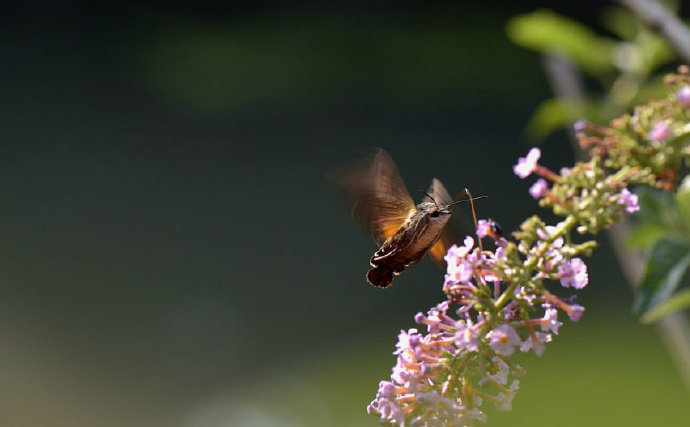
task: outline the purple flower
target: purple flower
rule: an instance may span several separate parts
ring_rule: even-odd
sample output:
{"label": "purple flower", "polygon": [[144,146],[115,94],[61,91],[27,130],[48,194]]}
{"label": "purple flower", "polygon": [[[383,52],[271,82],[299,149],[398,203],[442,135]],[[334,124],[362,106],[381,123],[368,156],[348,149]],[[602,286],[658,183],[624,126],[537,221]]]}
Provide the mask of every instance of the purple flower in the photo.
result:
{"label": "purple flower", "polygon": [[523,179],[530,175],[534,170],[541,155],[540,149],[533,147],[528,153],[525,158],[519,158],[517,164],[513,166],[513,170],[515,174],[519,177]]}
{"label": "purple flower", "polygon": [[576,132],[581,132],[585,130],[587,126],[588,122],[586,120],[582,119],[580,119],[573,124],[573,130]]}
{"label": "purple flower", "polygon": [[684,86],[676,92],[676,97],[678,101],[683,107],[690,108],[690,86]]}
{"label": "purple flower", "polygon": [[396,365],[392,369],[391,379],[397,384],[404,385],[414,380],[418,375],[419,370],[414,368],[417,365],[411,354],[402,354],[398,356]]}
{"label": "purple flower", "polygon": [[472,265],[466,259],[462,258],[456,258],[456,262],[450,263],[452,262],[447,262],[447,273],[445,277],[445,284],[453,284],[466,283],[470,281],[473,276],[473,272]]}
{"label": "purple flower", "polygon": [[468,282],[472,279],[473,275],[472,265],[467,256],[470,252],[474,244],[474,239],[468,235],[464,240],[464,244],[461,248],[454,244],[449,248],[444,258],[447,264],[447,270],[445,278],[445,284],[457,284],[463,282]]}
{"label": "purple flower", "polygon": [[480,219],[479,221],[478,219],[477,229],[476,233],[478,237],[483,238],[492,233],[492,229],[490,221],[484,219]]}
{"label": "purple flower", "polygon": [[416,329],[412,328],[407,331],[401,330],[398,336],[398,341],[396,345],[397,350],[392,354],[399,354],[407,350],[413,350],[420,343],[421,336]]}
{"label": "purple flower", "polygon": [[516,346],[520,345],[521,341],[519,336],[515,329],[509,325],[505,324],[501,324],[489,333],[490,345],[495,352],[504,356],[510,356],[514,351]]}
{"label": "purple flower", "polygon": [[545,195],[548,189],[548,184],[546,180],[540,177],[529,189],[529,194],[535,199],[539,199]]}
{"label": "purple flower", "polygon": [[518,286],[515,291],[515,296],[524,301],[530,306],[532,306],[536,300],[537,296],[532,293],[527,289],[523,286]]}
{"label": "purple flower", "polygon": [[617,202],[619,204],[625,206],[625,210],[629,213],[634,213],[640,209],[638,202],[638,196],[630,191],[625,187],[620,193],[620,197]]}
{"label": "purple flower", "polygon": [[381,416],[380,420],[382,423],[386,422],[395,421],[399,425],[404,425],[405,417],[402,407],[397,402],[395,399],[395,386],[391,383],[387,381],[381,381],[379,385],[379,389],[375,400],[371,402],[366,411],[370,414],[378,414]]}
{"label": "purple flower", "polygon": [[543,229],[541,228],[537,229],[536,232],[538,237],[542,240],[546,240],[550,239],[553,235],[555,235],[557,231],[557,227],[550,225],[546,225]]}
{"label": "purple flower", "polygon": [[665,140],[673,134],[672,130],[668,126],[665,122],[661,121],[656,123],[649,132],[648,137],[650,141],[655,142],[660,142]]}
{"label": "purple flower", "polygon": [[507,258],[505,252],[505,247],[503,246],[498,245],[497,249],[496,247],[494,258],[497,260],[506,260]]}
{"label": "purple flower", "polygon": [[572,322],[578,322],[580,319],[585,310],[586,309],[582,306],[577,304],[571,304],[568,309],[567,313]]}
{"label": "purple flower", "polygon": [[561,263],[564,257],[562,253],[558,248],[562,247],[563,243],[563,239],[560,237],[553,242],[554,243],[550,249],[548,249],[544,257],[544,267],[546,271],[550,271]]}
{"label": "purple flower", "polygon": [[564,261],[558,268],[558,274],[562,287],[572,287],[576,289],[583,289],[588,283],[587,265],[579,258],[574,258],[568,261]]}
{"label": "purple flower", "polygon": [[558,335],[558,331],[562,323],[557,320],[558,310],[549,306],[545,311],[545,315],[542,319],[545,323],[541,325],[542,332],[543,331],[551,330],[554,334]]}
{"label": "purple flower", "polygon": [[458,329],[456,330],[454,338],[457,346],[465,349],[471,352],[479,350],[479,341],[478,339],[479,335],[476,329],[476,326],[472,324],[471,319],[466,322],[459,320],[456,324]]}
{"label": "purple flower", "polygon": [[462,247],[460,247],[454,244],[448,249],[447,253],[444,257],[444,260],[448,263],[454,262],[457,263],[457,258],[464,258],[471,250],[474,244],[474,239],[470,236],[466,236],[463,243],[464,243]]}
{"label": "purple flower", "polygon": [[541,356],[545,349],[545,343],[552,341],[552,335],[548,333],[540,332],[535,332],[534,337],[530,337],[521,343],[520,348],[522,352],[527,352],[532,348],[537,356]]}
{"label": "purple flower", "polygon": [[492,362],[498,367],[498,371],[494,374],[488,374],[487,377],[492,380],[498,383],[503,385],[507,384],[508,378],[509,373],[510,373],[508,365],[504,361],[495,355],[492,359]]}

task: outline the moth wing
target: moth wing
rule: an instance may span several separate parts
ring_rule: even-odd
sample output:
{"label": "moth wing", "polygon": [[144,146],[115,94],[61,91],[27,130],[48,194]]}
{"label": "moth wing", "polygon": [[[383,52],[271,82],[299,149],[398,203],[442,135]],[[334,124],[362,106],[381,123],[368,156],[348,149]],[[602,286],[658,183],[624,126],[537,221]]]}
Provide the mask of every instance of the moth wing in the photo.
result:
{"label": "moth wing", "polygon": [[377,149],[372,154],[353,164],[347,165],[339,170],[334,171],[331,176],[344,192],[352,206],[352,214],[364,227],[372,232],[377,243],[381,243],[393,235],[415,209],[415,204],[408,192],[397,168],[389,154],[382,149]]}
{"label": "moth wing", "polygon": [[457,242],[458,240],[452,237],[452,233],[445,229],[441,234],[440,238],[428,252],[431,257],[438,266],[445,269],[445,262],[444,258],[447,252],[451,245]]}
{"label": "moth wing", "polygon": [[[437,178],[433,178],[432,182],[422,202],[430,202],[435,203],[439,206],[443,206],[451,204],[453,200],[444,185]],[[429,196],[433,197],[432,201]]]}
{"label": "moth wing", "polygon": [[[444,256],[446,255],[447,251],[453,244],[457,244],[462,241],[461,236],[467,235],[469,230],[473,229],[471,223],[467,220],[466,215],[457,215],[455,209],[453,216],[442,232],[439,239],[436,243],[428,252],[431,257],[440,267],[445,268]],[[440,206],[448,205],[454,202],[444,185],[438,179],[434,178],[427,192],[428,196],[425,196],[424,201],[433,202],[429,198],[429,196],[433,197],[434,201]]]}

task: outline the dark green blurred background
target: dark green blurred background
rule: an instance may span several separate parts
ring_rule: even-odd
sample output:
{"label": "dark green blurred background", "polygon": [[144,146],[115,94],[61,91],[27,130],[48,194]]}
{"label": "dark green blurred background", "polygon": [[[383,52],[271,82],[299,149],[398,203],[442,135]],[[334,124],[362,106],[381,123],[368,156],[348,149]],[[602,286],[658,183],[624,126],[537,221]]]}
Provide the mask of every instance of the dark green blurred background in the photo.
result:
{"label": "dark green blurred background", "polygon": [[[539,209],[526,193],[530,184],[514,177],[510,168],[530,147],[521,133],[536,104],[550,95],[538,57],[510,44],[504,33],[509,17],[546,6],[587,22],[595,22],[602,2],[465,2],[376,1],[372,2],[129,2],[95,5],[77,1],[50,2],[32,1],[6,5],[1,16],[0,233],[4,242],[0,267],[0,426],[270,426],[377,425],[364,410],[395,361],[391,354],[398,330],[414,326],[411,316],[441,301],[442,273],[428,259],[385,292],[367,285],[364,278],[374,246],[349,218],[347,207],[324,178],[327,170],[357,157],[366,147],[383,146],[395,158],[411,192],[426,187],[435,175],[454,193],[465,187],[490,197],[478,204],[479,216],[496,218],[508,232]],[[531,354],[518,358],[528,371],[511,412],[489,415],[489,425],[688,425],[688,395],[651,327],[640,327],[628,313],[632,297],[603,238],[590,265],[590,286],[579,295],[588,310],[580,324],[567,324],[540,360]],[[544,144],[544,163],[557,170],[572,160],[564,132]]]}

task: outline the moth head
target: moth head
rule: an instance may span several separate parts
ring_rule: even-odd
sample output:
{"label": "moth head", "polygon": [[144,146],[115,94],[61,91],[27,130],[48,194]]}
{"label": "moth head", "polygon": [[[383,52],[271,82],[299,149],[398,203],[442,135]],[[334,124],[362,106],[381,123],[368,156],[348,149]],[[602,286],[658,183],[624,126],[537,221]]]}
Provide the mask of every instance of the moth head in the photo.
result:
{"label": "moth head", "polygon": [[429,209],[429,216],[432,218],[437,218],[451,215],[452,214],[452,210],[451,209],[452,205],[448,205],[444,206],[435,205]]}

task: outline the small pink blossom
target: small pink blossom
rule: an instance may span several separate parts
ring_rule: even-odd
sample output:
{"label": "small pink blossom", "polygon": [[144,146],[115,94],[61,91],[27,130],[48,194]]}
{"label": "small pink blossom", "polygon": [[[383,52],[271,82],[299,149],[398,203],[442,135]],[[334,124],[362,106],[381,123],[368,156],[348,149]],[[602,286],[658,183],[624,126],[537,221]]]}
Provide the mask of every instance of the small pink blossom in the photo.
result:
{"label": "small pink blossom", "polygon": [[486,219],[482,219],[478,220],[476,233],[479,238],[482,238],[492,234],[492,232],[491,221],[485,220]]}
{"label": "small pink blossom", "polygon": [[398,341],[396,345],[397,350],[393,354],[400,354],[407,350],[413,349],[420,343],[421,336],[416,329],[412,328],[407,331],[401,330],[398,336]]}
{"label": "small pink blossom", "polygon": [[648,137],[650,141],[655,142],[660,142],[665,140],[670,137],[673,133],[666,123],[662,121],[655,124],[649,132]]}
{"label": "small pink blossom", "polygon": [[497,353],[507,357],[514,352],[516,346],[520,345],[521,341],[519,336],[515,329],[511,326],[506,324],[501,324],[489,333],[490,346]]}
{"label": "small pink blossom", "polygon": [[568,309],[567,313],[571,321],[576,322],[578,322],[586,309],[582,306],[577,304],[571,304]]}
{"label": "small pink blossom", "polygon": [[569,261],[566,261],[561,264],[558,269],[558,274],[562,287],[572,287],[576,289],[583,289],[588,283],[588,273],[586,264],[579,258],[574,258]]}
{"label": "small pink blossom", "polygon": [[467,322],[461,320],[456,323],[458,329],[455,331],[455,344],[459,347],[461,347],[471,352],[479,350],[479,334],[475,325],[472,324],[471,320],[467,320]]}
{"label": "small pink blossom", "polygon": [[690,86],[684,86],[676,92],[676,97],[678,101],[683,107],[690,108]]}
{"label": "small pink blossom", "polygon": [[548,184],[546,180],[540,177],[529,189],[529,194],[535,199],[539,199],[545,195],[548,190]]}
{"label": "small pink blossom", "polygon": [[540,319],[544,322],[541,326],[542,331],[546,331],[549,330],[558,336],[559,327],[564,323],[558,321],[557,318],[558,312],[556,308],[548,307],[545,312],[544,318]]}
{"label": "small pink blossom", "polygon": [[547,240],[549,239],[557,233],[557,229],[556,227],[551,225],[546,225],[543,229],[541,228],[537,229],[536,232],[538,237],[543,240]]}
{"label": "small pink blossom", "polygon": [[582,119],[580,119],[573,124],[573,130],[576,132],[580,132],[584,131],[587,127],[588,122],[586,120]]}
{"label": "small pink blossom", "polygon": [[454,244],[448,249],[447,253],[444,257],[444,260],[448,263],[454,261],[458,258],[462,258],[466,256],[470,252],[473,247],[474,243],[474,239],[470,236],[466,236],[463,243],[463,246],[460,247]]}
{"label": "small pink blossom", "polygon": [[537,356],[541,356],[545,350],[545,343],[552,342],[552,335],[548,333],[542,332],[535,332],[534,337],[530,336],[524,341],[520,345],[520,349],[522,352],[526,352],[532,349]]}
{"label": "small pink blossom", "polygon": [[518,159],[518,163],[512,167],[515,174],[519,177],[523,179],[530,175],[534,170],[541,155],[540,149],[533,147],[528,153],[526,157]]}
{"label": "small pink blossom", "polygon": [[634,213],[640,209],[638,202],[638,196],[630,191],[625,187],[620,193],[620,197],[617,202],[618,204],[626,206],[625,207],[626,212],[630,213]]}

